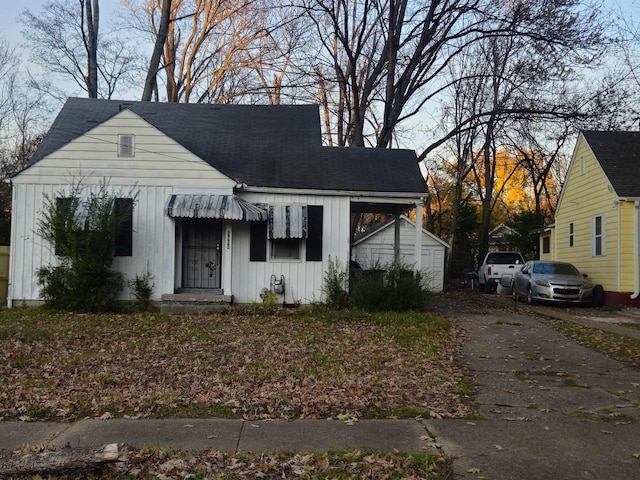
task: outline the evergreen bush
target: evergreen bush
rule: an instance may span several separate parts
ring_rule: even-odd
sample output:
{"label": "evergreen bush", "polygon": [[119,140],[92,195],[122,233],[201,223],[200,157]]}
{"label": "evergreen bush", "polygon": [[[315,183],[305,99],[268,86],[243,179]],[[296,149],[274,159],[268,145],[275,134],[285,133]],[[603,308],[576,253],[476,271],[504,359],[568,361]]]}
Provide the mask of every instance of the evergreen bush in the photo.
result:
{"label": "evergreen bush", "polygon": [[[78,182],[70,188],[70,193],[60,192],[53,198],[45,194],[45,208],[42,217],[37,224],[37,233],[54,247],[57,258],[55,264],[41,267],[36,273],[38,282],[41,287],[41,296],[50,307],[74,311],[101,312],[115,309],[115,302],[124,285],[123,276],[118,272],[112,270],[117,237],[126,219],[130,217],[137,195],[128,195],[132,200],[130,208],[116,208],[116,196],[107,191],[107,186],[104,182],[95,192],[91,192],[85,204],[81,203],[80,196],[82,185]],[[79,214],[86,209],[86,215]]]}

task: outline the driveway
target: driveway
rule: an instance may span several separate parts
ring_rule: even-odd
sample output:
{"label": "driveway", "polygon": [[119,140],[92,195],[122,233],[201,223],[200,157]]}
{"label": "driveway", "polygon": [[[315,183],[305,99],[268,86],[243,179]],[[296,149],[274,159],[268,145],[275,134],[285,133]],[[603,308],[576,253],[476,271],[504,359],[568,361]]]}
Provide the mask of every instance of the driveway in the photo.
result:
{"label": "driveway", "polygon": [[474,374],[477,385],[475,400],[480,418],[476,420],[430,420],[425,423],[443,452],[453,460],[453,468],[457,479],[602,479],[623,479],[640,478],[640,371],[632,369],[584,347],[557,333],[539,320],[541,314],[620,328],[608,312],[606,321],[599,321],[597,311],[543,307],[513,309],[511,300],[498,297],[478,299],[473,291],[466,297],[452,302],[442,297],[434,306],[435,311],[453,317],[469,332],[462,359]]}

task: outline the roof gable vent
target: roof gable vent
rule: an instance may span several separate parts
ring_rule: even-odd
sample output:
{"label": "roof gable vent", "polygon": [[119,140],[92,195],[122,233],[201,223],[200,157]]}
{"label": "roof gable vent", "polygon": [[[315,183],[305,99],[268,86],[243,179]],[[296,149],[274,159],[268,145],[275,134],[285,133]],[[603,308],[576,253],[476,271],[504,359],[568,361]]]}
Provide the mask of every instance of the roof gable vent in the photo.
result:
{"label": "roof gable vent", "polygon": [[118,137],[118,157],[134,157],[134,135],[128,134],[119,134]]}

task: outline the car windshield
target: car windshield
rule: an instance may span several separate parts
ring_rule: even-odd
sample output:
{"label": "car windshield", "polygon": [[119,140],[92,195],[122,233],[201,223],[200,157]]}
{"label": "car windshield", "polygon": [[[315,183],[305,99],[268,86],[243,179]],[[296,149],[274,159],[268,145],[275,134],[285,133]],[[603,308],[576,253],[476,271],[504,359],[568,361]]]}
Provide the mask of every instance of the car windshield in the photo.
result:
{"label": "car windshield", "polygon": [[576,268],[572,264],[554,263],[537,263],[533,265],[533,273],[544,274],[570,275],[574,275],[578,276],[580,275]]}
{"label": "car windshield", "polygon": [[523,260],[520,254],[511,252],[495,252],[489,254],[487,258],[486,263],[499,264],[510,264],[523,263]]}

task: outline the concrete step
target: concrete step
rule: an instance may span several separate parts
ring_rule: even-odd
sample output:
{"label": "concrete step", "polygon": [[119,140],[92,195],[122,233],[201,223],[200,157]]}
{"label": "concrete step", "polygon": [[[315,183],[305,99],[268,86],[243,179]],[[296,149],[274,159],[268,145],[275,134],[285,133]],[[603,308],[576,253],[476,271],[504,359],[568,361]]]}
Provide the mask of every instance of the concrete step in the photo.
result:
{"label": "concrete step", "polygon": [[231,305],[233,300],[233,296],[211,293],[175,293],[173,294],[163,294],[161,297],[161,303],[160,308],[162,314],[202,313],[207,313],[221,310]]}

